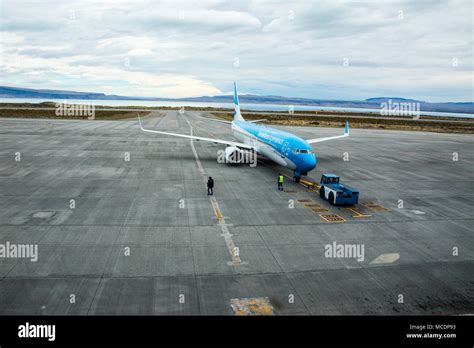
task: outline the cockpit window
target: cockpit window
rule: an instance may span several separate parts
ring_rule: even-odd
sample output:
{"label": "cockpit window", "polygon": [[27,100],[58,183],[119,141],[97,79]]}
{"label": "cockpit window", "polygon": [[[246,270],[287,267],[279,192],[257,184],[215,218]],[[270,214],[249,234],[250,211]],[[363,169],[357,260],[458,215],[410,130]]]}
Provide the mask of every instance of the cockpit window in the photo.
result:
{"label": "cockpit window", "polygon": [[313,152],[312,150],[308,149],[293,149],[292,151],[296,154],[312,154]]}

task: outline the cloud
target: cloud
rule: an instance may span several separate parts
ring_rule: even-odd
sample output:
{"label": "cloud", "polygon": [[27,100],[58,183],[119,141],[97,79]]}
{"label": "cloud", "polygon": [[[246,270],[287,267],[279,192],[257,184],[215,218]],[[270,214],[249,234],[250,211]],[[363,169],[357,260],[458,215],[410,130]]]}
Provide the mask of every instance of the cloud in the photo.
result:
{"label": "cloud", "polygon": [[389,2],[309,1],[288,2],[267,0],[186,2],[176,1],[142,1],[132,2],[110,1],[20,1],[2,2],[0,33],[1,50],[0,59],[1,84],[35,88],[58,88],[141,96],[178,97],[220,94],[231,90],[232,81],[238,80],[241,92],[314,98],[361,99],[382,95],[424,99],[430,101],[468,101],[472,99],[472,3],[467,0],[452,0],[447,2],[394,0]]}

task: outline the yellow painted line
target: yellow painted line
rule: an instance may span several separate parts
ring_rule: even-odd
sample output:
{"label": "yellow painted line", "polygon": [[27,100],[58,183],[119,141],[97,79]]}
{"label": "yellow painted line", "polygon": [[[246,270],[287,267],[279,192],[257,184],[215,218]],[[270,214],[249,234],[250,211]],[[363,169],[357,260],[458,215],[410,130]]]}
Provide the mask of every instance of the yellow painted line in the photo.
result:
{"label": "yellow painted line", "polygon": [[219,209],[220,208],[215,208],[215,214],[218,220],[222,220],[222,215]]}
{"label": "yellow painted line", "polygon": [[356,208],[354,208],[346,207],[345,209],[355,214],[351,216],[355,218],[371,217],[373,215],[363,214]]}
{"label": "yellow painted line", "polygon": [[316,207],[310,208],[312,211],[316,213],[329,212],[329,210],[321,206],[320,207]]}
{"label": "yellow painted line", "polygon": [[369,206],[369,209],[371,209],[376,212],[383,211],[389,211],[389,209],[382,206],[375,206],[377,207],[375,207],[370,208]]}
{"label": "yellow painted line", "polygon": [[312,212],[317,213],[328,212],[330,211],[319,204],[315,203],[312,199],[298,199],[297,201],[301,204],[306,208],[311,210]]}
{"label": "yellow painted line", "polygon": [[[220,227],[222,232],[221,236],[224,238],[232,261],[230,261],[226,264],[233,266],[238,266],[248,264],[248,262],[242,261],[240,258],[240,253],[239,248],[236,247],[234,242],[232,239],[232,235],[229,230],[230,225],[226,223],[225,219],[220,210],[219,205],[215,196],[209,196],[210,201],[212,205],[214,212],[218,220],[218,224]],[[190,142],[193,153],[204,184],[207,182],[207,177],[194,145],[193,139],[191,139]],[[186,121],[190,128],[190,134],[193,135],[193,127],[186,117],[184,117],[185,121]]]}
{"label": "yellow painted line", "polygon": [[377,203],[375,203],[371,201],[367,201],[362,203],[360,203],[364,206],[373,211],[377,211],[375,212],[382,211],[388,211],[391,209],[386,208],[383,206]]}
{"label": "yellow painted line", "polygon": [[316,183],[301,179],[300,179],[299,183],[304,186],[308,188],[313,189],[315,190],[320,188],[320,185],[316,184]]}
{"label": "yellow painted line", "polygon": [[[316,183],[308,181],[309,180],[299,179],[301,180],[297,183],[300,185],[304,187],[313,191],[318,192],[320,185]],[[292,182],[294,182],[294,178],[291,176],[284,173],[281,174]]]}
{"label": "yellow painted line", "polygon": [[274,315],[273,308],[267,296],[262,298],[249,298],[235,299],[231,299],[231,306],[233,310],[235,315],[240,316],[250,316],[254,315],[263,316],[267,316]]}
{"label": "yellow painted line", "polygon": [[283,176],[289,179],[291,180],[289,181],[293,181],[293,177],[290,176],[284,173],[282,173]]}
{"label": "yellow painted line", "polygon": [[319,214],[320,217],[327,222],[333,223],[334,222],[344,222],[346,221],[343,217],[336,214]]}

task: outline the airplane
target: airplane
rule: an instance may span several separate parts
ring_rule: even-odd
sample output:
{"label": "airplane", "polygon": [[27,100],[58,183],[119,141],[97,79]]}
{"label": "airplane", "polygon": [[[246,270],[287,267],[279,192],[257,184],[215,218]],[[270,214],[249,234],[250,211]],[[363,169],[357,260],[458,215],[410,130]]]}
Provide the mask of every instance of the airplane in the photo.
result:
{"label": "airplane", "polygon": [[316,155],[310,144],[347,137],[349,136],[349,125],[347,119],[346,121],[344,134],[335,136],[311,139],[303,139],[291,133],[270,127],[256,124],[264,120],[256,120],[246,121],[241,114],[236,84],[234,81],[234,88],[233,103],[234,107],[233,120],[229,121],[205,118],[207,120],[230,124],[233,135],[239,142],[181,134],[152,130],[143,128],[140,117],[138,114],[139,124],[142,131],[198,140],[227,145],[225,152],[225,157],[228,162],[233,163],[231,159],[240,158],[244,158],[242,153],[252,151],[262,155],[281,166],[293,170],[293,174],[295,181],[299,181],[302,175],[306,175],[317,166],[317,161]]}

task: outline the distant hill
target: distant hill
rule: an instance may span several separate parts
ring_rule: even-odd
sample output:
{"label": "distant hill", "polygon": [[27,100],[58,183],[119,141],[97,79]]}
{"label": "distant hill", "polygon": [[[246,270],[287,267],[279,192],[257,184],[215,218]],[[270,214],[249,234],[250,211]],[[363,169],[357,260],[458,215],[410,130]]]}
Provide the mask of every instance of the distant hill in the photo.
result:
{"label": "distant hill", "polygon": [[[434,103],[396,97],[377,97],[359,101],[335,100],[326,100],[303,98],[272,96],[246,95],[241,95],[239,100],[243,103],[269,104],[300,105],[334,107],[361,108],[379,109],[382,103],[388,103],[390,99],[392,103],[420,103],[420,107],[421,111],[442,112],[469,113],[474,113],[474,103],[470,102],[456,102]],[[137,97],[110,95],[102,93],[41,89],[20,88],[4,86],[0,86],[0,98],[30,98],[53,99],[74,99],[97,100],[131,100],[154,101],[190,101],[201,102],[232,103],[232,95],[212,96],[207,96],[184,98],[171,98]]]}
{"label": "distant hill", "polygon": [[111,95],[107,95],[103,93],[82,92],[68,91],[58,90],[40,89],[18,88],[14,87],[0,86],[0,98],[36,98],[67,99],[96,99],[100,100],[121,99],[137,99],[135,98],[130,98]]}
{"label": "distant hill", "polygon": [[424,101],[420,101],[412,99],[403,98],[395,97],[378,97],[374,98],[370,98],[365,100],[366,102],[375,103],[379,103],[387,102],[390,100],[393,102],[418,102],[425,103]]}

